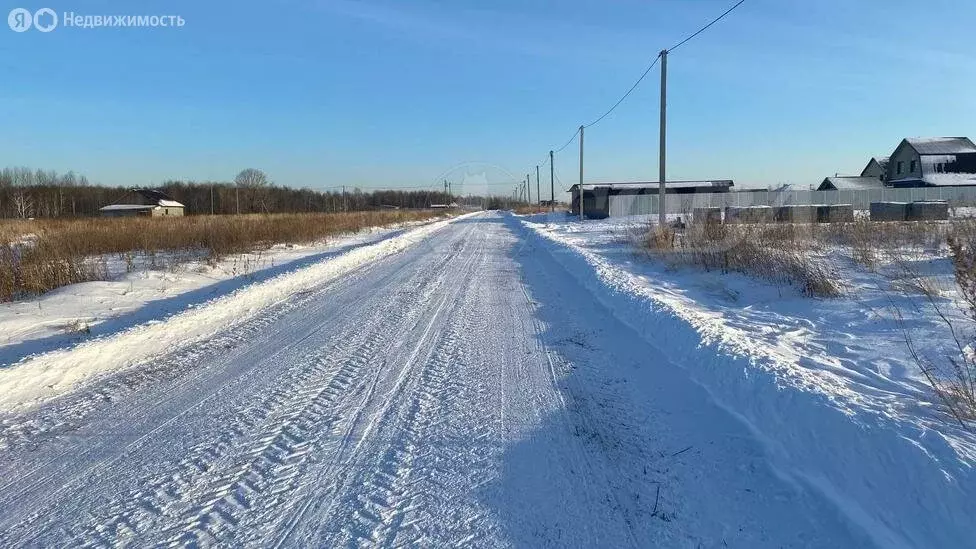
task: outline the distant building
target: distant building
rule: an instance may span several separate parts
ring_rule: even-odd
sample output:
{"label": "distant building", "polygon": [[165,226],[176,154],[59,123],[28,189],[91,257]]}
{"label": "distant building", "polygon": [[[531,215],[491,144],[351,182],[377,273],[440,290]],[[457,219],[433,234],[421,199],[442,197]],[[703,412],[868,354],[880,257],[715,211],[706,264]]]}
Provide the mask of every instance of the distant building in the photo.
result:
{"label": "distant building", "polygon": [[816,190],[858,190],[882,188],[884,184],[882,180],[876,177],[864,176],[836,176],[825,178]]}
{"label": "distant building", "polygon": [[182,203],[176,201],[161,191],[148,189],[132,189],[114,203],[103,207],[99,210],[102,216],[111,217],[128,217],[143,216],[148,217],[183,216],[185,207]]}
{"label": "distant building", "polygon": [[881,181],[885,181],[889,159],[891,157],[885,156],[883,157],[875,157],[871,158],[866,166],[861,172],[860,177],[870,177]]}
{"label": "distant building", "polygon": [[[620,200],[624,200],[643,195],[657,195],[659,190],[659,182],[622,182],[620,183],[599,183],[583,185],[583,214],[589,218],[604,218],[609,217],[611,209],[611,203]],[[734,185],[733,180],[711,180],[709,181],[669,181],[665,183],[665,194],[718,193],[729,192]],[[580,192],[578,184],[574,184],[570,190],[572,194],[571,210],[574,214],[579,215]]]}
{"label": "distant building", "polygon": [[941,137],[939,138],[908,138],[903,140],[891,155],[887,177],[887,183],[893,187],[955,186],[976,184],[976,145],[968,137]]}
{"label": "distant building", "polygon": [[968,137],[936,137],[932,138],[904,138],[889,157],[872,157],[859,176],[838,176],[825,178],[817,190],[849,190],[853,189],[931,187],[936,186],[965,186],[976,185],[976,146]]}

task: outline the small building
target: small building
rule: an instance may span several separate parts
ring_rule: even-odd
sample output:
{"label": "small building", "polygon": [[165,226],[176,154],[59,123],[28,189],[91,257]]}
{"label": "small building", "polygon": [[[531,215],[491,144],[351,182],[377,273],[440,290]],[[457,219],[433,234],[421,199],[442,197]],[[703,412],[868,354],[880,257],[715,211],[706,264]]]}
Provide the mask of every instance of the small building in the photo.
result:
{"label": "small building", "polygon": [[173,199],[161,191],[149,189],[131,189],[114,203],[103,207],[99,210],[102,216],[111,217],[130,217],[143,216],[148,217],[183,216],[185,208],[183,204]]}
{"label": "small building", "polygon": [[866,166],[861,172],[860,177],[868,177],[883,181],[887,178],[887,170],[890,157],[886,156],[882,157],[872,157]]}
{"label": "small building", "polygon": [[[647,195],[657,195],[660,187],[659,182],[631,182],[583,184],[583,213],[585,217],[597,219],[609,217],[611,209],[611,202],[618,200],[624,200]],[[665,194],[722,193],[728,193],[734,185],[733,180],[712,180],[710,181],[669,181],[665,183]],[[579,216],[580,199],[579,184],[574,184],[570,190],[572,194],[571,212]]]}
{"label": "small building", "polygon": [[825,178],[817,189],[818,191],[835,190],[850,190],[881,189],[884,185],[884,181],[876,177],[870,176],[836,176]]}

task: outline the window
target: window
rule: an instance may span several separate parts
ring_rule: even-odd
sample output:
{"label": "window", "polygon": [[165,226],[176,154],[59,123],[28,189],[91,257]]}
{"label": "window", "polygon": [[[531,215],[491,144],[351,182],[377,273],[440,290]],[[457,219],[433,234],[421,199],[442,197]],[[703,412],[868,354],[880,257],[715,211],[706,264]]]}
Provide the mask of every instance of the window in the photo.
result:
{"label": "window", "polygon": [[914,160],[913,159],[910,163],[910,172],[913,173],[916,171],[916,161]]}
{"label": "window", "polygon": [[903,163],[902,161],[898,161],[896,165],[896,174],[901,175],[903,171]]}

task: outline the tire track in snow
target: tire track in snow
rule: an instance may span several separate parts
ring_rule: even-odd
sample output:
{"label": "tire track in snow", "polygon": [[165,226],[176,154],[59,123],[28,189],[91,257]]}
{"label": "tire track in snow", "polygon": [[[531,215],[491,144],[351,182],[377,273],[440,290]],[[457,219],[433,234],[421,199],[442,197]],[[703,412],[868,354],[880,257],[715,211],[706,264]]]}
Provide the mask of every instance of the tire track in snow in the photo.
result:
{"label": "tire track in snow", "polygon": [[414,391],[396,413],[397,423],[389,424],[378,436],[389,443],[375,452],[375,461],[367,462],[352,485],[359,487],[344,511],[344,524],[337,533],[329,532],[314,542],[322,546],[361,545],[384,547],[414,545],[463,546],[477,539],[484,543],[490,528],[486,523],[486,510],[471,494],[494,478],[498,460],[497,423],[482,415],[493,410],[498,386],[485,376],[486,364],[473,341],[480,341],[487,330],[488,319],[479,305],[484,304],[482,287],[475,278],[486,258],[482,245],[470,253],[476,260],[457,284],[464,290],[451,301],[454,308],[447,322],[447,332],[437,341],[433,352],[421,371]]}
{"label": "tire track in snow", "polygon": [[[444,257],[440,262],[432,265],[425,271],[416,271],[406,284],[395,284],[394,288],[407,289],[399,299],[377,299],[380,305],[389,304],[389,310],[396,311],[401,309],[408,318],[415,313],[413,304],[424,297],[415,290],[426,288],[425,283],[431,282],[430,272],[437,272],[452,257]],[[197,407],[222,391],[218,388],[214,393],[153,429],[146,429],[143,436],[131,443],[126,445],[114,455],[102,460],[94,460],[91,465],[66,484],[61,492],[70,487],[76,480],[95,476],[94,471],[104,466],[107,462],[116,461],[126,454],[129,448],[140,444],[162,429],[171,426],[173,421],[193,409]],[[206,473],[210,473],[210,462],[224,454],[233,443],[228,442],[224,445],[219,444],[197,454],[195,465],[190,470],[195,469]],[[119,533],[131,533],[138,524],[127,520],[124,516],[115,523],[95,523],[90,530],[104,533],[110,537]],[[139,492],[143,499],[137,499],[135,506],[149,515],[159,515],[163,507],[156,503],[161,498],[144,497],[144,492]],[[58,531],[58,526],[50,526],[46,529],[22,528],[21,538]],[[225,433],[232,439],[234,434],[245,434],[253,425],[245,423],[227,429]],[[170,499],[184,498],[188,495],[180,492],[188,487],[175,485],[172,487]],[[377,325],[391,320],[400,321],[395,315],[384,315],[380,313],[374,316]],[[169,394],[186,388],[193,381],[187,380],[171,388]],[[287,345],[285,349],[280,350],[276,355],[281,355],[284,350],[303,342],[305,336]],[[249,374],[254,374],[254,368],[246,372],[244,376],[234,380],[241,383]],[[29,525],[39,514],[22,521],[20,525]],[[310,334],[324,327],[325,322],[314,326]],[[134,426],[138,432],[142,425],[151,423],[151,419],[142,424],[138,423]],[[351,326],[350,329],[362,330],[363,326]],[[259,412],[254,421],[259,421],[263,418]],[[60,457],[68,454],[72,450],[66,450]],[[40,478],[35,484],[43,482],[45,478]],[[11,531],[6,528],[8,540]],[[310,316],[306,314],[297,321]],[[20,492],[27,491],[30,487],[26,487]],[[94,540],[99,538],[94,536],[88,539]],[[322,313],[313,309],[312,313]],[[388,276],[395,276],[395,271]]]}
{"label": "tire track in snow", "polygon": [[[457,302],[458,296],[466,286],[465,282],[470,276],[478,255],[464,248],[471,243],[469,236],[473,229],[469,228],[454,243],[451,258],[463,255],[463,264],[456,266],[446,266],[440,280],[447,290],[429,316],[429,321],[410,348],[401,348],[395,357],[409,350],[409,355],[403,359],[393,361],[400,369],[388,385],[393,385],[384,397],[385,403],[372,416],[358,437],[359,442],[342,461],[344,465],[335,472],[336,495],[325,502],[309,502],[297,511],[282,531],[276,546],[302,539],[301,543],[332,545],[339,542],[312,541],[308,538],[319,536],[314,532],[322,526],[348,521],[352,510],[363,509],[363,501],[370,501],[382,508],[394,507],[403,503],[388,490],[389,502],[377,497],[372,500],[361,498],[353,493],[365,487],[383,486],[384,481],[374,479],[366,472],[383,471],[383,456],[399,456],[404,463],[413,459],[413,452],[404,450],[402,445],[394,447],[405,417],[409,413],[405,405],[412,401],[408,397],[429,381],[426,371],[437,340],[432,340],[446,321],[444,311]],[[395,522],[400,514],[394,510],[386,512],[380,511],[379,522],[386,520]],[[385,484],[391,487],[398,485],[397,474],[392,474]],[[300,527],[306,524],[311,525],[313,531],[307,532]]]}
{"label": "tire track in snow", "polygon": [[[404,304],[427,301],[438,288],[418,270],[405,284],[396,286],[391,298],[379,301],[385,306],[375,309],[363,324],[353,322],[330,351],[314,353],[290,369],[291,375],[257,406],[252,408],[251,421],[246,415],[221,432],[216,443],[207,442],[192,450],[176,469],[196,473],[166,483],[166,477],[152,490],[158,496],[137,502],[135,508],[154,511],[155,520],[141,526],[140,531],[153,531],[155,521],[165,519],[176,526],[163,526],[173,544],[197,543],[218,541],[231,530],[239,526],[241,514],[264,516],[282,494],[294,489],[299,469],[305,465],[313,449],[319,460],[329,452],[322,446],[343,438],[343,406],[365,383],[364,369],[380,347],[394,336],[384,337],[384,326],[400,326],[416,313]],[[184,500],[191,494],[194,504],[187,509],[172,511],[173,507],[187,507]],[[157,494],[172,494],[169,504]],[[131,504],[122,504],[123,516]],[[255,508],[255,502],[264,502],[263,508]],[[112,530],[100,524],[98,530]]]}

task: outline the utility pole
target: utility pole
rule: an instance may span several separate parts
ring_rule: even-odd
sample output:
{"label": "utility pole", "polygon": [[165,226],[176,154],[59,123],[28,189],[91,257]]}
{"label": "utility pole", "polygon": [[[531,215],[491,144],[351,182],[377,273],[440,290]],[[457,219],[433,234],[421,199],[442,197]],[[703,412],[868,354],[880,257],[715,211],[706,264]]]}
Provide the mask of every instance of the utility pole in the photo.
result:
{"label": "utility pole", "polygon": [[526,176],[526,183],[525,181],[527,196],[527,203],[531,205],[531,195],[530,176],[528,173]]}
{"label": "utility pole", "polygon": [[659,228],[663,230],[666,224],[666,215],[665,211],[666,201],[666,192],[665,188],[666,178],[666,105],[667,77],[667,60],[668,50],[662,50],[660,54],[661,58],[661,83],[660,106],[660,142],[659,171]]}
{"label": "utility pole", "polygon": [[539,165],[537,165],[536,168],[537,193],[537,199],[538,205],[542,206],[541,205],[540,179],[539,169]]}
{"label": "utility pole", "polygon": [[549,152],[550,175],[551,197],[551,213],[554,213],[554,170],[553,159],[554,153],[551,149]]}
{"label": "utility pole", "polygon": [[345,185],[343,185],[342,188],[342,195],[343,201],[342,199],[343,207],[343,212],[347,212],[347,207],[346,192]]}
{"label": "utility pole", "polygon": [[210,188],[211,209],[211,215],[214,215],[215,211],[214,204],[214,192],[213,185],[211,185]]}
{"label": "utility pole", "polygon": [[580,142],[579,161],[579,185],[578,189],[579,201],[579,215],[581,223],[584,219],[584,195],[583,188],[584,166],[583,160],[584,158],[584,127],[582,124],[579,129]]}

